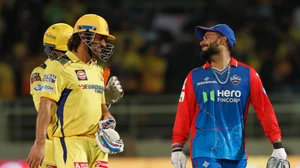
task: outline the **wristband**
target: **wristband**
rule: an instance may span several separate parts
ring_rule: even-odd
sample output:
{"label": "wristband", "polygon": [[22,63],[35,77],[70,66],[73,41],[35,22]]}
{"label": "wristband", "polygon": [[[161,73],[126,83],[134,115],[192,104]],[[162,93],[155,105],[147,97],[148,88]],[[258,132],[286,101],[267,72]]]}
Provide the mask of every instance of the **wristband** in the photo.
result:
{"label": "wristband", "polygon": [[172,152],[181,151],[182,151],[183,147],[183,144],[176,142],[172,144]]}
{"label": "wristband", "polygon": [[282,142],[274,142],[273,144],[273,148],[276,149],[283,148]]}
{"label": "wristband", "polygon": [[175,152],[182,151],[182,149],[173,149],[172,152]]}

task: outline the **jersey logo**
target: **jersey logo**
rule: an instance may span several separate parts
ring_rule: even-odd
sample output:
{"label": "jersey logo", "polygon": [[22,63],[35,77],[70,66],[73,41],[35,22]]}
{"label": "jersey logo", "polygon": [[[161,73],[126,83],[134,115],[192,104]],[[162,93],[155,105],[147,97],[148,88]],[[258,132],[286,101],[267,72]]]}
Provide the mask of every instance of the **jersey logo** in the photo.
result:
{"label": "jersey logo", "polygon": [[36,92],[40,92],[42,90],[43,86],[42,84],[37,84],[34,88],[34,89]]}
{"label": "jersey logo", "polygon": [[88,168],[88,162],[74,162],[74,164],[75,168]]}
{"label": "jersey logo", "polygon": [[41,78],[39,73],[33,73],[31,76],[31,81],[30,79],[31,83],[34,83],[36,81],[41,81]]}
{"label": "jersey logo", "polygon": [[205,77],[204,80],[205,81],[199,82],[198,81],[197,86],[207,84],[217,84],[217,81],[215,80],[209,80],[209,77]]}
{"label": "jersey logo", "polygon": [[240,102],[240,99],[242,95],[242,92],[239,90],[212,90],[208,92],[202,92],[203,102],[205,103],[210,100],[210,101],[214,102],[214,101],[226,103],[236,103]]}
{"label": "jersey logo", "polygon": [[[209,92],[209,96],[211,101],[215,101],[214,90],[213,90]],[[208,93],[206,92],[202,92],[203,99],[204,103],[208,101]]]}
{"label": "jersey logo", "polygon": [[85,70],[75,70],[75,72],[79,81],[84,80],[88,80]]}
{"label": "jersey logo", "polygon": [[102,161],[98,160],[97,162],[96,160],[95,167],[105,168],[108,168],[108,162],[104,161]]}
{"label": "jersey logo", "polygon": [[203,167],[208,168],[210,164],[209,162],[205,161],[204,162],[202,165]]}
{"label": "jersey logo", "polygon": [[55,83],[56,81],[57,76],[53,74],[44,74],[44,76],[43,81],[46,82]]}
{"label": "jersey logo", "polygon": [[240,77],[235,74],[234,76],[230,77],[231,82],[235,85],[238,85],[240,83],[241,79]]}

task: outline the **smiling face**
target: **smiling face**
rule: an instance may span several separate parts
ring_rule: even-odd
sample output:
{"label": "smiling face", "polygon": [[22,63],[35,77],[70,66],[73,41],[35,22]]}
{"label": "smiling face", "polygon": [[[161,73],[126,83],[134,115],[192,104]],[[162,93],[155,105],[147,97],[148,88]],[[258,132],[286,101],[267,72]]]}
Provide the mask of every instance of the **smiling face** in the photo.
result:
{"label": "smiling face", "polygon": [[106,38],[108,37],[104,36],[103,36],[96,34],[96,35],[93,42],[92,42],[90,46],[92,51],[93,51],[93,55],[95,59],[96,58],[101,57],[102,49],[106,47]]}
{"label": "smiling face", "polygon": [[220,50],[219,45],[220,47],[221,41],[223,36],[222,36],[217,32],[207,31],[203,37],[203,39],[200,43],[200,44],[202,51],[200,55],[206,60],[210,60],[213,55],[215,55],[219,54]]}

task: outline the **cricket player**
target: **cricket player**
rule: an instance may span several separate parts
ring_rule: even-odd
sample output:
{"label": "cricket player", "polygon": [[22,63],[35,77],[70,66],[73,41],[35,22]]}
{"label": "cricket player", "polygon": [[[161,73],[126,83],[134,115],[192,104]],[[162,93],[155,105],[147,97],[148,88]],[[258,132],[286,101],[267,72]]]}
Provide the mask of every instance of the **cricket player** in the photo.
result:
{"label": "cricket player", "polygon": [[[43,38],[44,51],[48,58],[44,63],[34,69],[31,74],[30,85],[30,92],[32,96],[35,107],[38,112],[39,109],[41,91],[44,85],[42,83],[43,78],[45,69],[50,62],[65,54],[67,50],[67,43],[73,32],[73,28],[69,25],[64,23],[58,23],[50,26],[46,31]],[[46,135],[45,150],[45,156],[42,163],[41,168],[56,168],[56,165],[54,157],[53,146],[53,141],[52,143],[53,136],[52,136],[56,118],[55,112],[57,108],[57,105],[54,105],[51,110],[51,119],[50,123],[51,123],[48,127]]]}
{"label": "cricket player", "polygon": [[265,135],[268,137],[274,148],[272,156],[281,159],[286,159],[287,155],[281,141],[281,132],[274,111],[258,74],[252,67],[238,61],[231,56],[231,52],[234,47],[236,42],[233,30],[225,24],[219,24],[209,28],[200,26],[196,26],[196,36],[201,40],[200,45],[202,49],[201,56],[208,61],[202,67],[194,69],[188,74],[184,82],[179,100],[177,112],[173,130],[171,161],[175,168],[186,168],[186,157],[182,151],[184,145],[191,132],[190,151],[193,168],[198,168],[202,167],[209,168],[245,168],[247,164],[247,156],[245,146],[246,141],[245,136],[245,127],[248,111],[249,103],[251,103],[264,130]]}
{"label": "cricket player", "polygon": [[[53,131],[53,141],[55,157],[55,161],[58,168],[64,167],[68,168],[73,167],[101,167],[105,168],[108,167],[107,154],[100,150],[95,139],[95,133],[99,130],[99,126],[98,122],[102,119],[109,119],[114,120],[114,118],[110,113],[106,105],[104,90],[104,86],[103,69],[97,65],[96,57],[105,62],[110,58],[114,50],[114,45],[105,42],[108,40],[115,40],[115,37],[109,34],[108,24],[102,17],[92,14],[87,14],[78,19],[74,27],[72,36],[68,42],[68,50],[65,55],[60,57],[53,61],[48,62],[44,74],[41,92],[40,95],[41,99],[37,121],[36,139],[27,160],[30,166],[35,168],[42,163],[45,154],[44,150],[46,139],[46,132],[48,127],[51,122],[51,109],[57,104],[56,117],[56,126]],[[116,82],[112,81],[110,89],[115,87],[117,91],[122,90],[119,85],[116,88]]]}

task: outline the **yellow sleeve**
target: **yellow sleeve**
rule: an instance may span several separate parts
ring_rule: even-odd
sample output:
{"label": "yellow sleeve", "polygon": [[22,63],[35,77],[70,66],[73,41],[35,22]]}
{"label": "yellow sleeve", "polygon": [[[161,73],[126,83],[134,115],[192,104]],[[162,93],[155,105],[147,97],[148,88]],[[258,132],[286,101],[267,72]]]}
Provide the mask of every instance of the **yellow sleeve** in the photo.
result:
{"label": "yellow sleeve", "polygon": [[100,77],[104,84],[104,86],[103,84],[104,90],[102,94],[102,98],[100,99],[102,99],[101,104],[106,104],[105,95],[105,86],[108,78],[110,74],[110,69],[106,68],[104,71],[103,68],[99,65],[95,66],[97,67],[98,71],[100,71],[100,75],[101,75]]}
{"label": "yellow sleeve", "polygon": [[53,61],[47,65],[47,67],[45,70],[43,78],[43,85],[41,93],[41,97],[44,97],[49,98],[57,102],[60,99],[62,91],[64,90],[66,82],[64,67],[57,61],[55,60]]}
{"label": "yellow sleeve", "polygon": [[30,94],[31,94],[33,99],[34,105],[37,111],[38,111],[40,102],[40,98],[42,87],[42,78],[44,73],[44,69],[40,67],[36,67],[32,72],[30,78]]}

